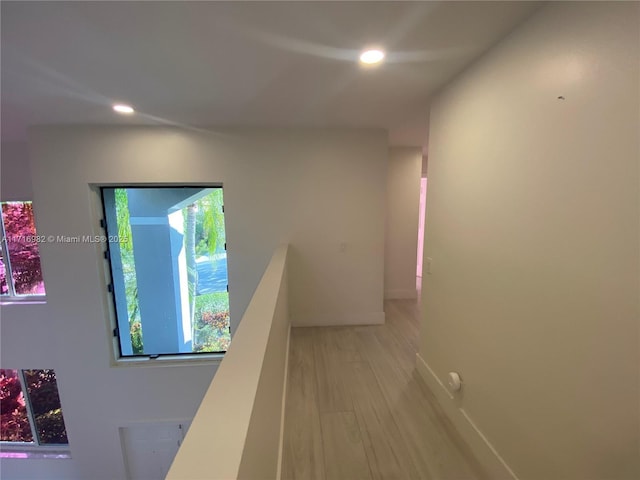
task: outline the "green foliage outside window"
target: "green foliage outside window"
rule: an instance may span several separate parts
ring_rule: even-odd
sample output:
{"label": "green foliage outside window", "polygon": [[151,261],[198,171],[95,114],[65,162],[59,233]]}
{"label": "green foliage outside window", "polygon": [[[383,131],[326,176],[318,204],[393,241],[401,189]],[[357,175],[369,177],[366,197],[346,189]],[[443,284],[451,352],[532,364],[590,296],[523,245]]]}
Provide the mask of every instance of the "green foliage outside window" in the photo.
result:
{"label": "green foliage outside window", "polygon": [[[185,246],[187,257],[188,286],[193,344],[193,352],[226,351],[230,342],[228,293],[220,292],[197,294],[197,284],[196,259],[200,257],[209,257],[212,261],[217,256],[224,254],[226,241],[223,208],[223,193],[221,188],[216,188],[182,210],[184,224]],[[119,244],[123,270],[129,327],[133,354],[144,354],[144,338],[139,306],[134,254],[126,188],[116,188],[115,199],[119,238],[124,240]],[[218,321],[211,321],[214,316]]]}

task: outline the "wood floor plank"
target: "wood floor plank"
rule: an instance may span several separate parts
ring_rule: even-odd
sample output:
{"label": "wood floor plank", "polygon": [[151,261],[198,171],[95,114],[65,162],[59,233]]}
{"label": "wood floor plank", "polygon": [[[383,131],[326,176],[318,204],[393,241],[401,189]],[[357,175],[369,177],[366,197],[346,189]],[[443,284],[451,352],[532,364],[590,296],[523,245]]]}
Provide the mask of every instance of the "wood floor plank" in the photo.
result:
{"label": "wood floor plank", "polygon": [[375,376],[368,362],[347,363],[346,370],[355,413],[359,424],[365,450],[373,478],[382,480],[389,479],[415,479],[424,480],[423,476],[419,475],[408,452],[400,431],[383,396]]}
{"label": "wood floor plank", "polygon": [[388,311],[387,316],[387,321],[386,325],[387,329],[396,333],[403,337],[406,342],[410,345],[411,351],[416,352],[419,350],[420,333],[419,326],[417,319],[419,315],[419,309],[417,303],[412,300],[397,300],[395,301],[389,301],[385,303],[385,307]]}
{"label": "wood floor plank", "polygon": [[354,412],[332,412],[321,414],[321,419],[324,453],[325,451],[325,463],[326,479],[331,480],[371,480],[371,475],[358,424]]}
{"label": "wood floor plank", "polygon": [[284,433],[282,468],[282,479],[325,480],[324,463],[324,455],[322,443],[320,417],[317,402],[315,363],[313,356],[313,331],[309,329],[292,329],[291,334],[288,378]]}
{"label": "wood floor plank", "polygon": [[438,404],[434,396],[415,369],[415,355],[419,340],[419,309],[416,301],[385,301],[387,321],[384,325],[318,328],[292,328],[283,461],[283,479],[313,479],[337,480],[358,478],[440,480],[452,479],[482,480],[487,478],[479,464]]}
{"label": "wood floor plank", "polygon": [[321,413],[330,412],[334,412],[353,411],[353,406],[349,393],[346,387],[343,370],[341,367],[342,363],[339,357],[335,354],[337,346],[333,343],[331,329],[324,328],[314,329],[313,356],[315,361],[318,399],[318,408]]}
{"label": "wood floor plank", "polygon": [[378,329],[373,333],[379,343],[385,351],[386,355],[381,358],[396,363],[398,367],[404,372],[407,377],[412,376],[415,366],[416,359],[415,352],[411,347],[402,334],[391,327]]}
{"label": "wood floor plank", "polygon": [[363,357],[357,347],[357,343],[353,340],[355,334],[352,328],[348,327],[338,327],[334,328],[328,329],[328,335],[330,343],[332,347],[330,355],[335,356],[338,363],[355,362],[359,362],[363,361]]}
{"label": "wood floor plank", "polygon": [[371,367],[381,387],[382,393],[389,405],[390,411],[400,430],[408,451],[421,477],[426,478],[478,478],[476,473],[461,454],[452,439],[453,432],[446,431],[439,420],[435,419],[436,413],[432,405],[425,396],[415,376],[407,373],[406,366],[402,366],[393,352],[379,341],[380,332],[367,334],[359,333],[360,338],[364,340],[364,344]]}
{"label": "wood floor plank", "polygon": [[427,432],[435,430],[422,418],[424,414],[420,409],[418,402],[408,396],[405,392],[408,388],[409,378],[405,369],[395,362],[393,356],[379,344],[375,331],[369,332],[359,332],[358,336],[380,387],[383,397],[389,406],[389,410],[399,429],[408,453],[421,478],[441,478],[436,476],[437,469],[432,467],[437,448],[428,442],[421,439],[421,432]]}

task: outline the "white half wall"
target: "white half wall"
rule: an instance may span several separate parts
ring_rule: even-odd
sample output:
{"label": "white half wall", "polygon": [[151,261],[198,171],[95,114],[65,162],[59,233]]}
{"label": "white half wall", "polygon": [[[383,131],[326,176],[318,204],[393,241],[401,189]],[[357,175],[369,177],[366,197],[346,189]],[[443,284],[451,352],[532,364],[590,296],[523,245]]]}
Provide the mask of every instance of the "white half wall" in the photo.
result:
{"label": "white half wall", "polygon": [[290,325],[288,311],[287,245],[276,250],[249,305],[230,347],[198,410],[187,435],[167,475],[167,480],[245,479],[250,480],[272,480],[277,478],[281,444]]}
{"label": "white half wall", "polygon": [[389,157],[386,196],[385,257],[384,296],[388,299],[411,299],[417,297],[416,284],[416,271],[419,213],[420,185],[422,162],[422,149],[418,147],[391,147],[389,151]]}
{"label": "white half wall", "polygon": [[[224,185],[232,328],[234,332],[277,245],[289,242],[290,308],[292,322],[304,325],[356,320],[362,323],[376,323],[383,319],[384,194],[388,148],[385,130],[238,130],[204,133],[175,129],[132,127],[40,127],[30,132],[29,153],[36,224],[39,235],[100,235],[99,215],[94,208],[90,184],[180,183]],[[141,422],[190,422],[216,370],[217,364],[168,366],[110,367],[111,337],[101,244],[41,244],[40,249],[47,294],[47,304],[1,306],[1,359],[3,368],[52,368],[56,370],[72,455],[71,460],[1,460],[3,478],[122,479],[125,473],[118,427]]]}
{"label": "white half wall", "polygon": [[426,255],[432,257],[431,274],[423,276],[425,287],[419,369],[431,384],[446,384],[447,371],[460,372],[464,390],[452,399],[440,392],[446,408],[476,451],[491,472],[489,478],[518,478],[530,480],[640,479],[639,430],[639,283],[640,239],[639,170],[640,148],[640,5],[636,2],[559,2],[548,4],[449,85],[435,100],[431,112],[426,240]]}

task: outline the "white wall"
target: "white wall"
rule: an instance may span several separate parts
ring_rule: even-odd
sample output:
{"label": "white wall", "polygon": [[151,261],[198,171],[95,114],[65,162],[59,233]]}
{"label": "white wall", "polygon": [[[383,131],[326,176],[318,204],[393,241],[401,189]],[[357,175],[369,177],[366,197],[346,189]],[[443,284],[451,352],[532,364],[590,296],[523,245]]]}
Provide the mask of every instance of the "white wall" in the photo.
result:
{"label": "white wall", "polygon": [[0,146],[0,200],[5,201],[20,201],[31,200],[32,194],[31,178],[28,160],[28,147],[26,142],[2,142]]}
{"label": "white wall", "polygon": [[[640,36],[638,3],[559,2],[548,5],[464,73],[437,98],[431,111],[426,254],[433,258],[432,275],[427,274],[420,354],[442,382],[450,370],[461,372],[464,392],[453,400],[437,389],[449,414],[482,455],[482,443],[473,426],[479,429],[520,479],[640,479],[639,432],[639,228]],[[509,475],[495,461],[492,479]],[[418,365],[432,385],[441,389],[424,364]]]}
{"label": "white wall", "polygon": [[394,147],[389,149],[389,158],[386,193],[385,260],[384,289],[385,298],[416,298],[416,271],[419,213],[420,185],[422,158],[422,150],[418,147]]}
{"label": "white wall", "polygon": [[[231,131],[210,134],[155,128],[44,127],[31,131],[29,156],[33,181],[33,201],[39,235],[78,235],[99,234],[98,217],[92,209],[90,183],[224,183],[232,323],[235,329],[278,243],[290,243],[289,259],[291,320],[298,324],[369,323],[382,321],[384,216],[384,192],[387,156],[386,132],[379,130],[325,130]],[[40,249],[48,298],[46,305],[2,306],[2,368],[55,368],[73,457],[67,461],[2,460],[3,478],[125,478],[117,427],[145,420],[190,421],[215,372],[215,365],[114,368],[109,363],[111,346],[100,246],[88,244],[43,244]]]}

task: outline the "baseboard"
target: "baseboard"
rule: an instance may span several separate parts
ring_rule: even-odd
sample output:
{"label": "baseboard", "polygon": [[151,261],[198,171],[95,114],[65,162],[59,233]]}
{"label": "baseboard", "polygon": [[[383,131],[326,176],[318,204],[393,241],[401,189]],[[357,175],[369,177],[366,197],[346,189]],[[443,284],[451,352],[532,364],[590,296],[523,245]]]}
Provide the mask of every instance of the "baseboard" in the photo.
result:
{"label": "baseboard", "polygon": [[384,300],[399,299],[416,299],[418,295],[417,294],[417,288],[411,289],[395,289],[385,290],[384,295]]}
{"label": "baseboard", "polygon": [[285,417],[286,403],[288,379],[289,356],[291,329],[291,324],[289,324],[287,336],[286,346],[285,363],[284,380],[282,400],[279,444],[277,468],[277,474],[276,478],[280,480],[282,475],[282,463],[284,443],[284,431]]}
{"label": "baseboard", "polygon": [[454,397],[425,361],[418,352],[416,364],[417,371],[427,384],[436,397],[443,410],[457,430],[467,443],[478,460],[487,472],[489,478],[497,480],[518,480],[517,476],[469,416],[465,410],[454,403]]}
{"label": "baseboard", "polygon": [[294,327],[338,326],[371,325],[379,325],[385,323],[385,312],[371,312],[373,313],[326,315],[328,314],[296,315],[295,320],[291,325]]}

